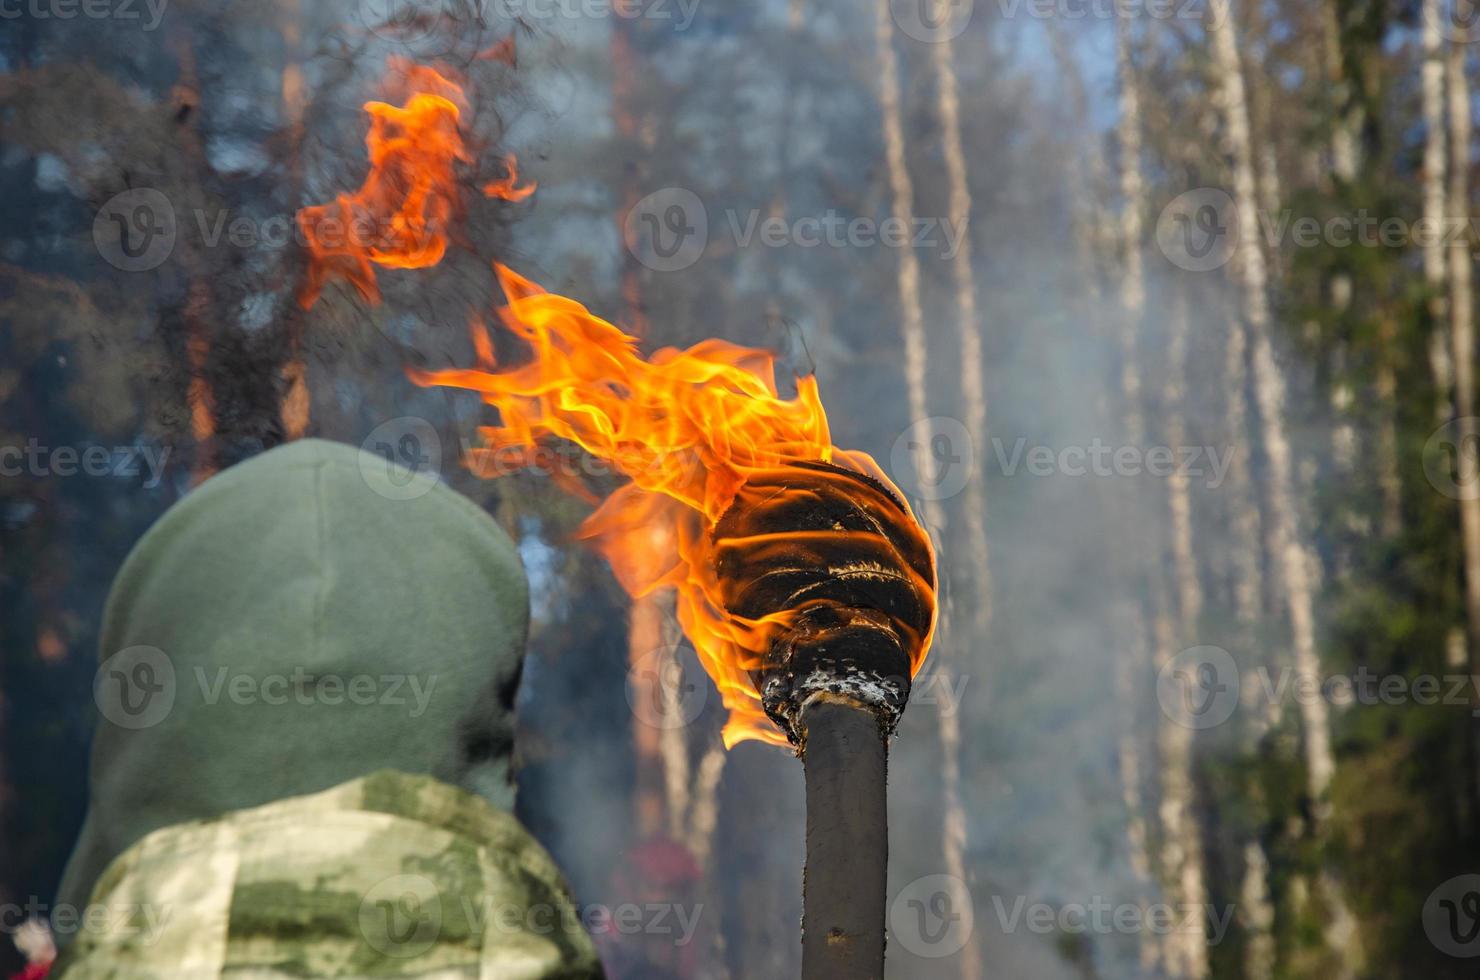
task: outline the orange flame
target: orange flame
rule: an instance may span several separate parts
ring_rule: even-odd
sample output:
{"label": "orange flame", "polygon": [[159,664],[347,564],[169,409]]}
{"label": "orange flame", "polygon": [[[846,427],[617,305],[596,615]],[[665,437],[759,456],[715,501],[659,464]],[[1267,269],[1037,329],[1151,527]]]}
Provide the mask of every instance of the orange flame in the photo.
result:
{"label": "orange flame", "polygon": [[[472,324],[477,370],[409,371],[415,383],[473,389],[500,412],[500,424],[479,429],[486,445],[470,453],[469,466],[488,477],[535,465],[547,469],[561,487],[599,505],[580,530],[611,563],[619,582],[635,598],[674,588],[678,617],[731,713],[723,736],[727,747],[748,738],[785,745],[785,738],[763,713],[749,673],[761,667],[777,635],[792,624],[795,611],[749,619],[727,612],[716,573],[714,526],[751,476],[794,462],[827,462],[874,478],[903,499],[870,456],[833,447],[814,377],[800,378],[795,398],[780,397],[771,353],[714,340],[641,357],[635,339],[570,299],[553,295],[501,265],[494,268],[509,304],[499,312],[508,328],[531,345],[535,357],[522,367],[498,371],[491,339],[481,321]],[[330,278],[345,278],[370,302],[380,299],[373,266],[417,268],[435,265],[446,252],[449,225],[459,208],[455,164],[472,162],[458,125],[468,107],[459,83],[430,68],[395,59],[404,106],[367,102],[371,170],[360,190],[298,213],[308,245],[310,266],[299,302],[310,307]],[[553,438],[571,441],[631,480],[602,502],[575,474],[551,462],[542,450]],[[512,201],[527,199],[536,185],[518,186],[517,159],[511,154],[504,161],[508,176],[483,185],[485,195]],[[912,674],[918,671],[929,647],[928,632],[910,649]]]}
{"label": "orange flame", "polygon": [[508,153],[503,160],[508,176],[486,183],[483,187],[483,192],[486,196],[514,202],[525,200],[537,190],[537,183],[532,181],[527,185],[520,187],[515,186],[518,180],[517,157],[512,153]]}
{"label": "orange flame", "polygon": [[366,140],[371,168],[358,192],[338,195],[332,203],[302,208],[296,216],[309,254],[309,266],[299,300],[301,307],[311,307],[329,280],[345,279],[370,303],[381,298],[372,264],[390,268],[423,268],[438,264],[447,249],[450,225],[459,208],[455,164],[473,161],[458,125],[468,106],[461,84],[437,70],[392,57],[388,96],[406,98],[404,107],[373,100],[363,105],[371,120]]}
{"label": "orange flame", "polygon": [[[777,391],[773,354],[711,338],[684,350],[665,348],[644,359],[635,339],[570,298],[550,294],[502,265],[494,267],[509,304],[499,312],[505,325],[533,348],[534,358],[522,366],[497,371],[490,337],[476,320],[473,333],[479,369],[409,372],[415,383],[472,389],[499,411],[500,424],[479,428],[485,446],[470,452],[469,467],[485,476],[500,476],[541,460],[540,447],[553,438],[572,441],[631,480],[606,498],[579,531],[608,559],[625,591],[637,598],[667,587],[676,590],[678,617],[731,714],[723,734],[727,747],[748,738],[785,745],[785,737],[765,716],[748,672],[761,666],[773,638],[788,625],[785,613],[753,621],[724,612],[710,531],[751,474],[797,461],[824,461],[871,476],[901,496],[871,456],[834,447],[814,377],[799,378],[796,398],[783,398]],[[912,654],[912,673],[919,670],[929,644],[929,637]]]}

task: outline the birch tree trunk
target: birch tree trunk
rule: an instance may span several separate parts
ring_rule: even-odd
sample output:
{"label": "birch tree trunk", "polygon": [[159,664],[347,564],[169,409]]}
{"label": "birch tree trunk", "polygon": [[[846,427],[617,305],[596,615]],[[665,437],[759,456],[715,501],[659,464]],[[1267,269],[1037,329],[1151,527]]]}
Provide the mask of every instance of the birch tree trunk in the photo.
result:
{"label": "birch tree trunk", "polygon": [[1269,865],[1263,848],[1257,840],[1245,843],[1244,858],[1245,865],[1240,895],[1240,920],[1246,934],[1244,974],[1247,980],[1268,980],[1273,976],[1276,963],[1276,948],[1273,936],[1274,908],[1268,885]]}
{"label": "birch tree trunk", "polygon": [[[1252,350],[1253,378],[1271,484],[1269,497],[1274,549],[1270,557],[1275,581],[1286,602],[1292,631],[1294,671],[1300,684],[1318,691],[1321,678],[1315,635],[1313,583],[1300,531],[1293,460],[1284,422],[1285,379],[1273,351],[1270,330],[1266,270],[1262,250],[1258,247],[1254,165],[1244,87],[1227,0],[1210,0],[1209,29],[1213,64],[1232,158],[1233,188],[1238,226],[1234,258]],[[1334,770],[1327,705],[1320,697],[1299,698],[1308,793],[1312,807],[1312,836],[1319,844],[1324,841],[1329,809],[1328,791]],[[1343,975],[1353,975],[1360,960],[1360,950],[1351,917],[1338,885],[1324,874],[1321,881],[1331,916],[1326,940],[1343,965]]]}
{"label": "birch tree trunk", "polygon": [[[1224,15],[1211,14],[1210,33],[1233,161],[1234,198],[1239,226],[1234,258],[1242,292],[1244,317],[1253,349],[1254,384],[1272,483],[1271,514],[1277,551],[1271,555],[1275,576],[1288,604],[1294,641],[1295,668],[1303,681],[1319,685],[1319,666],[1315,644],[1313,597],[1299,533],[1291,452],[1284,425],[1285,382],[1270,341],[1266,275],[1263,255],[1259,247],[1252,157],[1242,79],[1238,67],[1236,44],[1225,14],[1229,0],[1212,0],[1213,9],[1223,8]],[[1333,772],[1326,705],[1318,699],[1301,699],[1309,791],[1314,801],[1323,800]]]}
{"label": "birch tree trunk", "polygon": [[[1203,847],[1193,807],[1195,792],[1192,776],[1193,729],[1168,718],[1163,719],[1160,742],[1164,774],[1161,820],[1164,842],[1163,864],[1177,900],[1185,908],[1203,909],[1207,903]],[[1156,638],[1158,670],[1167,664],[1179,652],[1178,633],[1185,641],[1196,638],[1202,613],[1203,596],[1193,543],[1190,487],[1187,474],[1179,466],[1168,479],[1168,501],[1171,518],[1172,560],[1179,610],[1178,629],[1174,629],[1165,598],[1158,604]],[[1185,362],[1188,339],[1188,317],[1185,294],[1178,292],[1172,312],[1164,393],[1165,435],[1174,452],[1185,443]],[[1170,938],[1172,975],[1201,978],[1209,975],[1207,938],[1203,929],[1177,929]]]}
{"label": "birch tree trunk", "polygon": [[1119,188],[1122,201],[1120,236],[1122,247],[1122,276],[1120,284],[1120,312],[1117,335],[1120,358],[1119,382],[1125,405],[1125,421],[1129,443],[1140,446],[1144,440],[1139,371],[1135,339],[1145,313],[1145,293],[1142,245],[1145,199],[1144,183],[1141,168],[1141,114],[1139,84],[1132,58],[1130,28],[1126,18],[1116,18],[1116,54],[1119,79],[1119,119],[1117,130],[1120,157]]}
{"label": "birch tree trunk", "polygon": [[1360,116],[1351,106],[1350,89],[1343,60],[1341,13],[1340,0],[1324,0],[1322,7],[1322,24],[1326,75],[1331,94],[1336,120],[1332,136],[1332,170],[1341,181],[1348,182],[1354,177],[1358,169]]}
{"label": "birch tree trunk", "polygon": [[[1450,335],[1453,366],[1456,460],[1460,491],[1458,500],[1465,579],[1465,605],[1470,634],[1471,672],[1480,672],[1480,500],[1475,445],[1480,429],[1475,418],[1475,339],[1471,245],[1468,234],[1459,235],[1448,249]],[[1450,159],[1448,197],[1448,218],[1467,229],[1471,214],[1469,178],[1472,133],[1471,104],[1466,67],[1467,46],[1454,42],[1449,48],[1446,61]],[[1476,743],[1476,755],[1480,758],[1480,740]],[[1480,788],[1480,774],[1475,779]]]}
{"label": "birch tree trunk", "polygon": [[[1260,517],[1260,497],[1252,481],[1247,441],[1249,437],[1248,374],[1249,345],[1246,325],[1238,315],[1229,320],[1227,341],[1224,351],[1224,419],[1230,449],[1237,454],[1240,447],[1244,448],[1242,465],[1237,461],[1229,468],[1226,480],[1231,535],[1228,562],[1236,619],[1246,636],[1253,633],[1263,614],[1263,565],[1270,551],[1263,541],[1267,522]],[[1255,70],[1250,108],[1250,137],[1256,165],[1254,198],[1272,219],[1282,208],[1277,165],[1271,138],[1255,141],[1252,130],[1256,117],[1252,114],[1262,100],[1269,113],[1269,86],[1258,83],[1261,73]],[[1254,27],[1262,24],[1263,15],[1257,4],[1251,4],[1246,12]],[[1266,263],[1273,262],[1277,254],[1277,243],[1264,253]],[[1235,61],[1242,73],[1241,59]]]}
{"label": "birch tree trunk", "polygon": [[683,840],[701,869],[707,870],[713,849],[713,840],[718,818],[718,790],[729,755],[721,743],[716,742],[707,748],[698,765],[693,795]]}
{"label": "birch tree trunk", "polygon": [[[979,445],[985,443],[988,430],[987,411],[983,382],[984,363],[972,265],[970,224],[972,206],[961,135],[958,85],[954,62],[954,49],[950,38],[943,38],[930,46],[937,89],[937,109],[942,128],[942,141],[949,188],[949,218],[961,241],[952,263],[965,428]],[[987,639],[992,609],[992,584],[985,522],[987,503],[983,474],[979,464],[966,483],[962,508],[976,603],[973,610],[974,636],[979,643]],[[948,13],[944,10],[937,10],[937,22]],[[938,0],[938,6],[945,7],[945,0]]]}
{"label": "birch tree trunk", "polygon": [[[1262,591],[1259,586],[1261,563],[1261,522],[1259,507],[1245,452],[1243,462],[1235,461],[1228,470],[1224,486],[1230,502],[1230,563],[1232,575],[1235,620],[1242,638],[1252,638],[1263,615]],[[1247,937],[1244,963],[1246,980],[1270,980],[1274,973],[1275,947],[1272,933],[1274,913],[1269,882],[1269,865],[1262,843],[1255,837],[1245,842],[1244,872],[1241,887],[1241,918]],[[1225,363],[1224,421],[1232,449],[1245,445],[1250,435],[1246,400],[1247,372],[1247,334],[1242,320],[1234,315],[1227,324]],[[1252,755],[1267,732],[1278,724],[1281,713],[1277,699],[1265,705],[1247,705],[1241,720],[1245,750]],[[1253,801],[1256,813],[1265,813],[1263,798]]]}
{"label": "birch tree trunk", "polygon": [[[1146,439],[1136,338],[1145,316],[1145,291],[1142,246],[1145,199],[1141,157],[1142,150],[1140,84],[1133,57],[1130,24],[1126,18],[1116,18],[1116,51],[1120,109],[1117,130],[1121,208],[1118,242],[1121,260],[1116,337],[1120,360],[1118,382],[1127,442],[1140,447]],[[1173,758],[1164,762],[1160,816],[1163,848],[1157,863],[1165,887],[1181,902],[1185,827],[1181,818],[1187,814],[1190,783],[1177,771],[1190,755],[1171,745]],[[1121,694],[1126,728],[1121,737],[1120,758],[1126,806],[1131,815],[1128,831],[1132,854],[1149,855],[1147,830],[1140,814],[1143,806],[1140,771],[1139,744],[1134,727],[1139,716],[1136,701],[1127,693]],[[1167,613],[1159,606],[1154,636],[1148,627],[1139,597],[1133,597],[1125,633],[1129,647],[1117,660],[1121,687],[1133,690],[1134,666],[1149,661],[1158,666],[1166,652],[1161,620]],[[1181,936],[1167,936],[1159,944],[1142,943],[1143,965],[1151,966],[1160,960],[1172,977],[1205,977],[1205,957],[1200,972],[1196,955],[1190,953]],[[1138,587],[1145,582],[1145,566],[1141,564],[1130,578]],[[1118,499],[1117,504],[1128,508],[1130,500]],[[1145,869],[1133,869],[1149,877],[1149,862]],[[1160,732],[1164,751],[1166,735],[1164,726]],[[1173,723],[1163,717],[1163,726]]]}
{"label": "birch tree trunk", "polygon": [[[1148,805],[1143,788],[1141,749],[1135,723],[1139,713],[1139,703],[1135,696],[1135,681],[1128,657],[1122,654],[1116,661],[1115,679],[1118,704],[1122,718],[1117,743],[1117,760],[1124,807],[1127,815],[1126,838],[1129,865],[1136,883],[1143,891],[1135,897],[1142,902],[1149,901],[1145,892],[1153,881],[1146,816]],[[1161,964],[1167,960],[1168,954],[1160,937],[1143,930],[1139,936],[1139,957],[1143,975],[1158,976]],[[1144,614],[1138,607],[1122,631],[1129,652],[1138,652],[1148,645]]]}
{"label": "birch tree trunk", "polygon": [[[889,0],[875,0],[875,38],[879,72],[879,96],[884,147],[890,186],[893,218],[905,228],[912,225],[914,191],[905,156],[898,64],[893,45],[893,23]],[[915,422],[929,418],[926,390],[927,348],[920,291],[919,261],[911,248],[899,249],[897,277],[905,355],[905,376],[911,420]],[[961,744],[959,721],[954,711],[938,711],[943,802],[943,851],[945,871],[969,887],[965,861],[967,823],[961,796],[960,750]],[[980,953],[974,940],[959,953],[958,963],[963,980],[977,980],[982,974]],[[943,508],[938,500],[922,500],[923,519],[938,532],[945,527]],[[913,461],[917,474],[930,473],[932,463],[927,439],[915,441]],[[937,661],[937,672],[943,684],[954,686],[954,665],[943,655]]]}
{"label": "birch tree trunk", "polygon": [[1436,410],[1439,420],[1450,418],[1453,368],[1445,326],[1448,303],[1444,293],[1447,259],[1441,233],[1445,216],[1446,144],[1444,95],[1445,57],[1439,19],[1442,15],[1442,0],[1423,0],[1421,21],[1423,60],[1421,70],[1422,108],[1425,132],[1422,193],[1423,220],[1431,232],[1422,245],[1422,260],[1425,283],[1430,292],[1428,309],[1431,325],[1430,361],[1438,396]]}
{"label": "birch tree trunk", "polygon": [[[1251,124],[1255,148],[1257,197],[1265,213],[1272,217],[1278,215],[1282,206],[1282,183],[1280,177],[1278,155],[1274,138],[1274,112],[1269,76],[1257,66],[1246,72],[1249,93]],[[1266,8],[1260,3],[1247,3],[1242,10],[1246,18],[1245,38],[1261,38],[1266,48],[1270,42]],[[1275,279],[1282,273],[1282,258],[1278,245],[1277,241],[1270,244],[1266,257]]]}
{"label": "birch tree trunk", "polygon": [[1241,317],[1235,315],[1229,319],[1224,356],[1224,428],[1230,440],[1229,449],[1242,458],[1229,465],[1225,483],[1228,490],[1231,538],[1228,556],[1236,619],[1245,635],[1250,635],[1263,616],[1262,565],[1261,557],[1262,523],[1258,498],[1251,476],[1247,440],[1250,433],[1247,397],[1248,368],[1248,339],[1246,326]]}

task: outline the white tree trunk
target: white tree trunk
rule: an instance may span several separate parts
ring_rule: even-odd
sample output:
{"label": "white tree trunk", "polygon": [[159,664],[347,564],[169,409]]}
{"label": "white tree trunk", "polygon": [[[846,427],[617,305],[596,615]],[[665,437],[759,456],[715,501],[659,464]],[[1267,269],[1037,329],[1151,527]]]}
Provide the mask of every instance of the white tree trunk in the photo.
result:
{"label": "white tree trunk", "polygon": [[[1138,889],[1148,888],[1153,881],[1146,818],[1148,803],[1143,794],[1141,749],[1136,729],[1139,707],[1135,692],[1139,677],[1132,668],[1149,642],[1142,610],[1137,607],[1130,610],[1125,624],[1120,630],[1127,642],[1128,650],[1116,658],[1115,677],[1117,700],[1121,718],[1117,747],[1117,756],[1123,803],[1127,815],[1126,838],[1128,861]],[[1167,955],[1159,936],[1143,929],[1139,934],[1139,958],[1144,976],[1156,976]],[[1136,896],[1139,901],[1146,901],[1148,897],[1143,893]]]}
{"label": "white tree trunk", "polygon": [[1120,159],[1119,179],[1122,204],[1120,227],[1122,270],[1120,285],[1120,314],[1117,335],[1120,357],[1120,383],[1128,442],[1140,446],[1144,439],[1139,367],[1137,361],[1136,340],[1145,312],[1145,292],[1142,248],[1145,196],[1141,164],[1142,148],[1140,94],[1131,50],[1130,25],[1127,18],[1116,18],[1116,53],[1119,78],[1119,119],[1117,129]]}
{"label": "white tree trunk", "polygon": [[[987,411],[983,382],[984,359],[976,299],[969,228],[972,206],[961,135],[959,98],[953,48],[949,37],[930,45],[938,96],[937,109],[942,127],[942,142],[949,187],[949,218],[962,237],[952,265],[965,427],[977,444],[984,447],[988,430]],[[984,477],[979,467],[969,478],[963,496],[963,514],[976,603],[972,613],[976,639],[981,642],[987,637],[991,618],[993,595],[985,521],[987,505]]]}
{"label": "white tree trunk", "polygon": [[[1252,347],[1253,378],[1271,484],[1269,497],[1273,544],[1271,560],[1275,581],[1287,604],[1292,633],[1294,670],[1301,685],[1318,691],[1321,679],[1315,632],[1313,582],[1300,530],[1294,465],[1284,422],[1285,380],[1274,353],[1270,330],[1265,261],[1258,243],[1254,166],[1244,88],[1227,0],[1211,0],[1208,20],[1213,64],[1232,157],[1233,191],[1239,227],[1234,256],[1235,268],[1242,289],[1244,314]],[[1300,698],[1308,793],[1312,803],[1313,838],[1323,841],[1329,807],[1328,792],[1334,769],[1327,706],[1322,698]],[[1351,975],[1360,959],[1360,949],[1347,906],[1334,880],[1321,876],[1331,916],[1326,940],[1343,964],[1343,975]]]}
{"label": "white tree trunk", "polygon": [[[1162,865],[1177,901],[1185,908],[1204,908],[1207,902],[1203,850],[1193,805],[1195,796],[1192,774],[1193,729],[1164,717],[1160,737],[1163,771],[1161,823],[1164,838]],[[1179,470],[1168,479],[1168,500],[1171,517],[1172,560],[1178,600],[1180,629],[1174,628],[1165,599],[1158,604],[1156,637],[1157,667],[1161,670],[1179,651],[1178,635],[1191,642],[1197,635],[1204,600],[1193,543],[1190,487],[1187,475]],[[1175,449],[1184,444],[1185,362],[1188,340],[1188,316],[1184,294],[1178,294],[1171,317],[1165,389],[1165,432],[1168,444]],[[1169,938],[1169,971],[1174,975],[1200,979],[1209,975],[1207,937],[1201,929],[1178,929]]]}
{"label": "white tree trunk", "polygon": [[684,841],[701,868],[707,868],[712,853],[714,833],[718,817],[718,791],[729,752],[717,741],[706,750],[699,763],[685,832],[680,839]]}
{"label": "white tree trunk", "polygon": [[[1474,447],[1480,431],[1475,418],[1475,339],[1472,260],[1468,234],[1459,236],[1448,248],[1449,306],[1456,425],[1457,465],[1462,492],[1458,501],[1465,576],[1465,604],[1470,633],[1471,671],[1480,672],[1480,499],[1474,492],[1477,477]],[[1447,56],[1447,94],[1450,143],[1448,218],[1467,228],[1471,213],[1469,179],[1472,128],[1471,104],[1466,67],[1467,46],[1452,43]]]}
{"label": "white tree trunk", "polygon": [[1447,257],[1439,230],[1446,215],[1446,141],[1444,92],[1445,54],[1439,18],[1443,15],[1442,0],[1423,0],[1421,24],[1423,55],[1421,74],[1422,108],[1425,130],[1422,194],[1423,220],[1433,231],[1422,247],[1423,275],[1430,294],[1428,309],[1433,327],[1430,350],[1430,360],[1437,392],[1437,415],[1442,421],[1450,418],[1453,369],[1445,327],[1448,303],[1444,293]]}
{"label": "white tree trunk", "polygon": [[[1312,589],[1300,534],[1293,462],[1284,423],[1285,379],[1275,358],[1270,337],[1265,264],[1258,237],[1252,154],[1242,79],[1239,72],[1236,44],[1227,16],[1228,0],[1211,0],[1209,27],[1233,163],[1233,185],[1239,231],[1234,258],[1243,296],[1244,316],[1252,346],[1255,395],[1259,407],[1272,485],[1270,500],[1276,550],[1271,556],[1274,574],[1288,605],[1294,643],[1295,670],[1304,683],[1319,685],[1320,675],[1316,648]],[[1324,701],[1305,697],[1301,702],[1309,791],[1314,801],[1323,802],[1334,770],[1330,746],[1329,721]]]}
{"label": "white tree trunk", "polygon": [[[875,0],[875,33],[883,139],[891,193],[891,216],[904,227],[912,227],[914,191],[905,156],[897,59],[893,47],[893,23],[889,0]],[[920,269],[913,249],[899,249],[898,284],[905,355],[905,376],[912,423],[929,418],[926,394],[927,346],[920,294]],[[945,872],[969,886],[965,860],[967,821],[961,797],[960,751],[961,743],[959,719],[954,711],[938,711],[943,802],[943,851]],[[976,980],[981,974],[980,954],[976,942],[968,942],[957,958],[963,980]],[[923,519],[937,534],[945,529],[944,513],[939,501],[926,499],[921,502]],[[926,439],[916,441],[913,460],[917,474],[929,473],[932,464]],[[937,673],[946,685],[954,685],[954,666],[937,651]]]}
{"label": "white tree trunk", "polygon": [[1276,949],[1273,937],[1274,910],[1268,887],[1269,865],[1263,849],[1256,840],[1245,844],[1244,861],[1245,865],[1240,897],[1240,920],[1246,934],[1245,973],[1246,980],[1269,980],[1274,974]]}
{"label": "white tree trunk", "polygon": [[1232,537],[1228,554],[1237,621],[1247,636],[1256,627],[1263,613],[1263,600],[1261,584],[1261,521],[1258,496],[1251,477],[1247,439],[1249,432],[1247,394],[1248,331],[1242,319],[1236,315],[1229,320],[1224,363],[1224,427],[1236,459],[1228,469],[1225,485],[1228,491]]}
{"label": "white tree trunk", "polygon": [[[1142,254],[1143,216],[1146,203],[1142,172],[1140,84],[1133,57],[1129,21],[1117,19],[1117,62],[1120,84],[1120,114],[1118,130],[1122,208],[1120,228],[1122,262],[1118,330],[1120,354],[1120,384],[1127,438],[1133,445],[1143,445],[1147,432],[1143,416],[1138,337],[1145,318],[1145,290]],[[1161,799],[1158,811],[1162,842],[1158,863],[1164,885],[1177,907],[1201,907],[1206,903],[1202,848],[1193,808],[1194,789],[1191,778],[1192,731],[1163,716],[1157,733],[1161,757]],[[1165,937],[1163,954],[1169,976],[1201,980],[1209,974],[1205,933],[1179,930]],[[1149,562],[1157,593],[1151,642],[1157,669],[1176,655],[1176,632],[1161,581],[1162,571]],[[1200,608],[1201,596],[1194,580],[1193,608]],[[1144,638],[1144,625],[1133,630]],[[1190,536],[1190,513],[1186,530]],[[1190,537],[1183,542],[1190,550]]]}

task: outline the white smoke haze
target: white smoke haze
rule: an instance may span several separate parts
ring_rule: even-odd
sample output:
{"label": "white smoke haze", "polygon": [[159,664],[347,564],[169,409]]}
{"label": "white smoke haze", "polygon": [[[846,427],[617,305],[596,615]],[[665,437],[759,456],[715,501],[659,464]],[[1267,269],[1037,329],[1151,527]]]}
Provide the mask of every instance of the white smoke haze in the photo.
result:
{"label": "white smoke haze", "polygon": [[[941,570],[941,629],[890,750],[889,977],[957,979],[974,948],[993,977],[1257,976],[1255,938],[1321,932],[1287,897],[1316,889],[1315,909],[1339,908],[1312,867],[1351,891],[1360,922],[1400,932],[1407,913],[1375,916],[1370,863],[1314,860],[1294,843],[1331,814],[1303,797],[1305,697],[1267,695],[1185,739],[1159,697],[1159,666],[1181,650],[1223,650],[1243,678],[1289,679],[1293,642],[1268,445],[1254,381],[1230,388],[1229,342],[1247,312],[1236,245],[1213,234],[1214,262],[1177,235],[1230,228],[1233,182],[1211,30],[1226,4],[953,3],[943,29],[919,3],[889,2],[913,221],[897,222],[880,102],[875,7],[833,0],[412,4],[388,27],[386,2],[237,4],[175,0],[140,7],[141,21],[32,15],[16,22],[27,43],[0,44],[0,82],[70,59],[96,73],[22,114],[1,160],[12,216],[0,252],[8,268],[107,285],[51,339],[0,292],[4,352],[72,397],[15,404],[15,445],[131,447],[150,480],[64,483],[77,525],[46,524],[58,554],[105,540],[54,606],[97,612],[113,563],[162,507],[188,490],[203,453],[191,439],[182,319],[192,279],[166,263],[157,280],[116,276],[89,236],[98,207],[124,189],[158,186],[179,218],[177,249],[210,283],[221,430],[212,446],[220,466],[276,443],[283,349],[301,343],[316,434],[360,445],[399,419],[417,419],[432,472],[487,507],[518,540],[531,579],[534,623],[519,703],[520,816],[553,851],[584,905],[700,908],[663,964],[678,977],[796,976],[805,818],[801,767],[788,751],[749,742],[717,755],[721,704],[666,611],[653,651],[629,650],[629,602],[595,554],[570,537],[586,510],[541,473],[477,480],[457,460],[490,418],[472,395],[412,387],[402,368],[470,364],[466,319],[498,301],[488,256],[643,336],[644,350],[714,338],[778,351],[785,370],[816,373],[836,444],[872,453],[932,524]],[[1283,374],[1293,500],[1315,599],[1317,652],[1329,677],[1361,676],[1364,630],[1415,649],[1379,676],[1433,677],[1466,659],[1429,641],[1455,625],[1452,581],[1434,598],[1408,579],[1458,560],[1394,537],[1386,559],[1400,584],[1364,579],[1357,550],[1379,532],[1381,445],[1372,316],[1332,340],[1333,274],[1324,245],[1364,263],[1378,250],[1334,241],[1353,222],[1397,217],[1311,198],[1326,150],[1296,153],[1296,124],[1270,124],[1304,84],[1291,81],[1253,115],[1271,133],[1291,204],[1259,212],[1278,301],[1270,314],[1274,358]],[[310,314],[294,302],[303,255],[275,230],[297,209],[357,186],[364,173],[364,111],[391,56],[467,71],[480,159],[513,151],[538,193],[520,204],[479,201],[438,269],[380,271],[384,303],[372,309],[340,285]],[[1116,30],[1132,40],[1141,94],[1143,309],[1123,354],[1126,195],[1117,129],[1124,107]],[[1263,60],[1289,68],[1305,28],[1257,5],[1234,11],[1252,92]],[[1405,720],[1345,720],[1372,705],[1332,704],[1336,730],[1395,745],[1390,774],[1403,773],[1437,723],[1404,697]],[[954,215],[936,60],[939,29],[951,34],[971,222]],[[1404,349],[1400,390],[1402,480],[1425,487],[1418,447],[1433,424],[1421,357]],[[953,262],[969,253],[987,425],[970,423]],[[898,272],[907,256],[919,262],[927,418],[913,417]],[[942,717],[958,723],[966,881],[953,881],[946,859]],[[1177,802],[1203,855],[1201,896],[1175,874]],[[82,613],[12,620],[18,645],[69,622],[68,650],[89,638]],[[201,120],[200,177],[159,145],[183,118]],[[1405,498],[1410,532],[1450,544],[1449,514]],[[974,570],[967,507],[984,497],[991,590]],[[1184,492],[1197,621],[1178,571],[1176,493]],[[1262,932],[1259,864],[1276,862],[1278,928]],[[3,497],[6,531],[38,526],[36,493]],[[0,477],[56,485],[58,473],[10,472],[10,431],[0,433]],[[32,119],[78,102],[77,133],[58,133]],[[1150,963],[1205,943],[1211,971]],[[177,91],[179,50],[199,50],[195,95]],[[649,652],[661,702],[632,680],[628,660]],[[298,136],[282,87],[295,70],[305,93]],[[658,833],[640,832],[636,799],[662,801]],[[1404,213],[1395,251],[1424,246],[1416,215]],[[602,492],[617,484],[610,466],[570,467]],[[83,722],[68,722],[60,757],[79,763]],[[513,36],[517,68],[477,57]],[[57,806],[80,817],[80,770]],[[1394,610],[1386,633],[1348,608]],[[1191,670],[1190,698],[1229,678]],[[1456,871],[1425,849],[1434,887]],[[1388,210],[1412,210],[1406,184],[1382,199]],[[1334,798],[1363,795],[1342,779],[1339,737]],[[0,880],[0,900],[44,887]],[[22,872],[44,878],[59,843]],[[1309,246],[1295,236],[1304,216],[1319,223]],[[232,238],[233,221],[275,237]],[[163,396],[133,404],[140,378]],[[0,404],[17,387],[0,362]],[[499,335],[501,364],[523,354]],[[1291,798],[1254,799],[1270,782]],[[662,767],[635,747],[648,734]],[[1394,49],[1414,31],[1394,21]],[[14,685],[45,683],[17,667]]]}

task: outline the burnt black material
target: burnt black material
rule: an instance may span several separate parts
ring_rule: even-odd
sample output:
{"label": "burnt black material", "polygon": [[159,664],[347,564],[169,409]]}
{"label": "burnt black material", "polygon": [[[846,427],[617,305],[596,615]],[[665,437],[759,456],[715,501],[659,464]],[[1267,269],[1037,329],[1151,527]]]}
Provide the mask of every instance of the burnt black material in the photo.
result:
{"label": "burnt black material", "polygon": [[804,733],[803,759],[807,798],[802,980],[881,980],[884,970],[887,850],[888,846],[886,808],[887,744],[875,712],[860,705],[814,698],[802,711],[800,723]]}
{"label": "burnt black material", "polygon": [[753,619],[790,610],[797,617],[790,630],[779,637],[754,679],[767,714],[799,745],[798,714],[807,698],[821,691],[842,695],[876,706],[887,732],[892,731],[909,693],[911,657],[926,641],[934,615],[934,563],[923,531],[889,489],[867,476],[826,463],[795,463],[751,476],[715,527],[716,569],[728,612]]}

